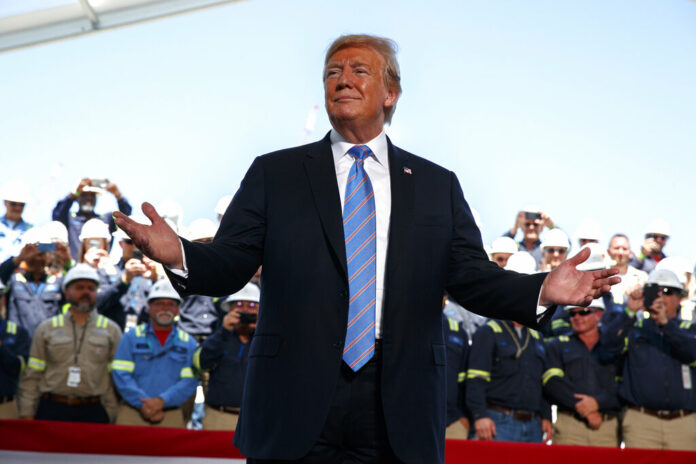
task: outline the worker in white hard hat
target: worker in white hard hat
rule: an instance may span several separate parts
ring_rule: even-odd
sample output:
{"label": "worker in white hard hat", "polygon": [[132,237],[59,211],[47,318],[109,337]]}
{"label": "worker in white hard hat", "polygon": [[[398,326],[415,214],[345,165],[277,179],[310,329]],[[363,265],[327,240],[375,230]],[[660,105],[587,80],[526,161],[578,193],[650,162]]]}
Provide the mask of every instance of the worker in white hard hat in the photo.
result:
{"label": "worker in white hard hat", "polygon": [[671,230],[669,225],[664,219],[655,219],[648,224],[645,230],[645,239],[637,256],[633,256],[630,263],[636,268],[649,273],[654,270],[658,262],[666,257],[663,250],[671,234]]}
{"label": "worker in white hard hat", "polygon": [[0,218],[0,263],[4,261],[11,256],[15,256],[19,251],[21,241],[21,237],[32,225],[24,220],[22,216],[25,206],[29,199],[30,195],[29,190],[25,183],[19,180],[16,180],[5,183],[0,191],[0,196],[4,203],[6,214]]}
{"label": "worker in white hard hat", "polygon": [[694,303],[691,298],[694,293],[693,265],[688,259],[678,256],[670,256],[661,260],[657,265],[655,270],[666,269],[672,271],[678,278],[685,290],[681,303],[680,313],[680,317],[684,320],[690,321],[694,320]]}
{"label": "worker in white hard hat", "polygon": [[86,264],[78,264],[66,273],[61,285],[68,305],[68,310],[42,322],[37,328],[33,338],[26,373],[20,381],[18,392],[18,409],[21,418],[78,422],[110,423],[114,421],[118,405],[109,372],[111,363],[122,333],[115,323],[96,311],[97,292],[99,284],[99,277],[95,269]]}
{"label": "worker in white hard hat", "polygon": [[125,333],[118,347],[113,361],[112,376],[117,389],[125,402],[120,406],[116,423],[122,425],[151,425],[183,428],[185,423],[181,405],[195,393],[198,381],[193,372],[193,355],[197,345],[193,338],[176,324],[181,298],[167,279],[161,279],[152,286],[148,298],[148,310],[151,320]]}
{"label": "worker in white hard hat", "polygon": [[619,356],[611,353],[601,342],[599,328],[605,309],[604,299],[594,299],[587,307],[566,306],[572,331],[567,334],[552,339],[546,346],[546,370],[542,378],[545,396],[553,403],[557,405],[557,418],[554,424],[554,444],[614,447],[618,447],[618,414],[622,410],[617,393],[617,381]]}
{"label": "worker in white hard hat", "polygon": [[502,236],[493,241],[490,251],[491,260],[504,269],[510,256],[518,251],[518,244],[511,238],[506,236]]}
{"label": "worker in white hard hat", "polygon": [[219,199],[214,210],[217,215],[218,224],[220,222],[229,205],[232,200],[233,196],[231,195],[225,195]]}
{"label": "worker in white hard hat", "polygon": [[550,216],[539,207],[534,205],[528,205],[518,212],[516,217],[514,226],[503,235],[514,239],[518,230],[522,230],[523,236],[518,243],[520,251],[527,251],[534,257],[537,263],[537,267],[541,267],[542,257],[541,243],[540,236],[545,228],[554,229],[555,225]]}
{"label": "worker in white hard hat", "polygon": [[27,330],[13,322],[7,320],[5,316],[5,285],[0,280],[0,419],[19,419],[15,397],[16,397],[18,382],[28,359],[31,340]]}
{"label": "worker in white hard hat", "polygon": [[628,300],[628,294],[637,286],[642,286],[647,280],[649,274],[632,266],[630,262],[633,255],[628,237],[624,234],[618,233],[612,236],[609,242],[607,253],[614,263],[614,266],[619,269],[621,282],[611,287],[611,291],[614,304],[625,308]]}
{"label": "worker in white hard hat", "polygon": [[0,278],[7,287],[7,319],[26,328],[31,337],[41,321],[60,312],[63,297],[60,287],[62,276],[51,275],[47,272],[48,256],[49,252],[55,251],[55,244],[48,242],[41,227],[35,227],[28,230],[22,237],[22,246],[18,255],[8,259],[0,265]]}
{"label": "worker in white hard hat", "polygon": [[52,221],[40,227],[47,243],[55,244],[55,251],[48,252],[47,273],[58,276],[67,272],[71,267],[75,265],[75,262],[70,254],[68,243],[68,232],[66,227],[58,221]]}
{"label": "worker in white hard hat", "polygon": [[[627,309],[603,327],[602,338],[617,353],[623,354],[623,370],[618,392],[621,399],[628,407],[623,420],[623,438],[627,448],[650,448],[687,450],[696,451],[696,406],[693,395],[696,370],[696,325],[679,317],[680,302],[685,290],[678,278],[671,270],[657,269],[650,273],[647,283],[642,287],[638,287],[630,294]],[[649,315],[645,320],[635,316],[641,311],[647,311]]]}
{"label": "worker in white hard hat", "polygon": [[540,270],[546,272],[550,271],[556,268],[567,259],[570,246],[567,234],[560,229],[550,229],[544,235],[540,247],[542,251],[542,261],[540,266]]}
{"label": "worker in white hard hat", "polygon": [[590,219],[586,219],[579,224],[575,234],[578,241],[579,246],[582,247],[590,243],[599,243],[601,236],[601,226],[596,220]]}
{"label": "worker in white hard hat", "polygon": [[[100,179],[82,178],[75,190],[57,203],[53,210],[52,219],[59,221],[67,227],[68,231],[70,251],[73,257],[78,257],[80,245],[79,235],[84,224],[90,219],[99,218],[107,224],[110,232],[116,231],[116,227],[111,212],[98,216],[95,211],[98,195],[106,191],[114,195],[117,202],[119,211],[127,215],[131,214],[132,208],[130,204],[115,184],[107,179]],[[78,210],[75,214],[71,212],[71,207],[76,200],[78,204]]]}
{"label": "worker in white hard hat", "polygon": [[210,373],[209,387],[206,396],[205,416],[203,420],[203,428],[207,430],[235,430],[240,409],[250,343],[254,332],[259,311],[260,291],[256,285],[249,283],[238,292],[227,297],[221,304],[221,308],[225,314],[220,327],[204,341],[194,357],[195,368]]}

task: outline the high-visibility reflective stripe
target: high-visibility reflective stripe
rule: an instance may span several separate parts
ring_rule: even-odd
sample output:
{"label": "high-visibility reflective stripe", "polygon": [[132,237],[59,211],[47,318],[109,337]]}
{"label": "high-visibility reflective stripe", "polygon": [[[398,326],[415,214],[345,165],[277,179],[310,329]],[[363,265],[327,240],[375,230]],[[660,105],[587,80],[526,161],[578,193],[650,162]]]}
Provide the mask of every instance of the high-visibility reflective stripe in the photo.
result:
{"label": "high-visibility reflective stripe", "polygon": [[67,313],[71,305],[70,303],[66,303],[62,305],[61,310],[61,314],[63,314],[63,315]]}
{"label": "high-visibility reflective stripe", "polygon": [[459,372],[458,375],[458,383],[461,383],[465,381],[466,379],[466,372]]}
{"label": "high-visibility reflective stripe", "polygon": [[199,347],[194,353],[193,358],[193,364],[194,368],[200,371],[201,370],[200,361],[200,355],[203,347]]}
{"label": "high-visibility reflective stripe", "polygon": [[680,328],[683,329],[689,329],[691,325],[691,323],[687,321],[682,321],[680,325]]}
{"label": "high-visibility reflective stripe", "polygon": [[184,342],[188,342],[189,338],[189,334],[179,329],[178,331],[179,339]]}
{"label": "high-visibility reflective stripe", "polygon": [[618,382],[622,382],[623,378],[620,376],[615,376],[615,381]]}
{"label": "high-visibility reflective stripe", "polygon": [[[636,325],[640,328],[644,327],[643,326],[643,319],[639,319],[636,321]],[[645,314],[648,314],[647,318],[648,316],[649,318],[649,313],[645,312]]]}
{"label": "high-visibility reflective stripe", "polygon": [[32,357],[30,357],[28,361],[28,367],[34,369],[34,370],[43,371],[46,369],[46,364],[44,360],[38,358]]}
{"label": "high-visibility reflective stripe", "polygon": [[553,329],[556,329],[560,327],[569,327],[570,325],[569,323],[562,319],[557,319],[553,321],[552,321],[551,325]]}
{"label": "high-visibility reflective stripe", "polygon": [[562,342],[569,342],[570,339],[569,336],[562,335],[558,337],[558,340]]}
{"label": "high-visibility reflective stripe", "polygon": [[490,378],[491,376],[490,372],[484,371],[482,370],[471,369],[467,370],[467,379],[480,378],[481,378],[489,382],[490,382]]}
{"label": "high-visibility reflective stripe", "polygon": [[107,318],[102,315],[100,315],[97,317],[96,326],[99,328],[107,328],[108,326],[108,322]]}
{"label": "high-visibility reflective stripe", "polygon": [[624,337],[624,346],[622,350],[622,354],[626,353],[626,352],[628,349],[629,341],[628,337]]}
{"label": "high-visibility reflective stripe", "polygon": [[694,367],[696,367],[696,361],[695,361],[691,363],[690,362],[689,366]]}
{"label": "high-visibility reflective stripe", "polygon": [[538,332],[537,331],[533,329],[529,329],[529,331],[533,338],[539,340],[540,337]]}
{"label": "high-visibility reflective stripe", "polygon": [[120,370],[130,372],[134,372],[135,364],[134,362],[125,360],[113,360],[111,364],[113,370]]}
{"label": "high-visibility reflective stripe", "polygon": [[492,328],[495,333],[502,333],[502,329],[500,325],[495,321],[489,321],[488,320],[487,325]]}
{"label": "high-visibility reflective stripe", "polygon": [[16,334],[17,332],[17,326],[14,322],[10,321],[8,321],[7,326],[7,333],[12,334]]}
{"label": "high-visibility reflective stripe", "polygon": [[61,314],[55,316],[51,318],[53,328],[59,327],[63,327],[64,325],[64,316]]}
{"label": "high-visibility reflective stripe", "polygon": [[22,374],[23,374],[26,369],[27,365],[23,357],[22,356],[18,356],[18,357],[20,360],[20,378]]}
{"label": "high-visibility reflective stripe", "polygon": [[191,367],[185,367],[181,369],[180,377],[183,378],[192,378],[194,377],[193,372]]}
{"label": "high-visibility reflective stripe", "polygon": [[139,325],[135,327],[135,331],[136,337],[143,337],[145,336],[144,331],[145,326],[143,325]]}
{"label": "high-visibility reflective stripe", "polygon": [[549,368],[542,376],[542,385],[545,386],[545,385],[551,378],[555,376],[564,377],[564,372],[562,369],[556,368]]}
{"label": "high-visibility reflective stripe", "polygon": [[450,330],[456,332],[460,331],[459,330],[459,326],[457,322],[455,320],[448,318],[449,326]]}

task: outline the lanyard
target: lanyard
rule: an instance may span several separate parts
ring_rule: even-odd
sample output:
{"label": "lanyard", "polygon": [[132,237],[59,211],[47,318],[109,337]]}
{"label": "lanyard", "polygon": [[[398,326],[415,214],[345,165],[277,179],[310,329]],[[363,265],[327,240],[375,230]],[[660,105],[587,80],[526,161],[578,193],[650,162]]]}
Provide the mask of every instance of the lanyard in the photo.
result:
{"label": "lanyard", "polygon": [[85,322],[83,330],[81,336],[79,344],[77,346],[76,327],[74,319],[72,321],[73,335],[75,354],[75,365],[79,364],[78,363],[78,357],[82,347],[86,331],[87,331],[87,321]]}
{"label": "lanyard", "polygon": [[510,334],[517,349],[515,357],[520,359],[520,357],[527,347],[529,342],[530,337],[529,330],[526,331],[526,337],[523,345],[521,346],[515,333],[510,327],[506,321],[501,321],[503,325],[507,330]]}
{"label": "lanyard", "polygon": [[40,296],[42,292],[45,285],[45,284],[46,283],[42,282],[37,286],[35,282],[28,282],[30,287],[36,296]]}

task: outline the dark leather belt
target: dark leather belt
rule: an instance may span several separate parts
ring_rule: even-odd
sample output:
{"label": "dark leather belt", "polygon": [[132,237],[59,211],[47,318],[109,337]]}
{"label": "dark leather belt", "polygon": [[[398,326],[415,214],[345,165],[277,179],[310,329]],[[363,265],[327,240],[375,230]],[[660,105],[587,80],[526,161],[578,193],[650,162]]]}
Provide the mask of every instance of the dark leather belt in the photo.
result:
{"label": "dark leather belt", "polygon": [[13,401],[15,397],[13,396],[15,395],[3,395],[5,396],[0,396],[0,404]]}
{"label": "dark leather belt", "polygon": [[675,418],[684,417],[690,415],[695,411],[683,410],[684,409],[676,410],[654,410],[638,406],[633,406],[631,405],[627,408],[662,419],[670,420]]}
{"label": "dark leather belt", "polygon": [[70,406],[78,406],[98,403],[102,400],[99,396],[79,397],[67,396],[50,393],[45,393],[41,395],[41,399],[42,398],[52,402],[66,404]]}
{"label": "dark leather belt", "polygon": [[[587,421],[576,412],[558,408],[557,413],[572,416],[576,419],[584,422]],[[619,415],[616,413],[600,413],[603,421],[611,420],[617,417]]]}
{"label": "dark leather belt", "polygon": [[496,405],[490,403],[486,403],[486,408],[493,410],[506,414],[506,415],[510,415],[516,419],[523,422],[527,422],[539,416],[538,412],[534,411],[519,410],[515,410]]}
{"label": "dark leather belt", "polygon": [[206,403],[207,406],[211,408],[225,413],[234,414],[238,415],[240,412],[240,408],[236,407],[221,406],[209,404],[210,403]]}

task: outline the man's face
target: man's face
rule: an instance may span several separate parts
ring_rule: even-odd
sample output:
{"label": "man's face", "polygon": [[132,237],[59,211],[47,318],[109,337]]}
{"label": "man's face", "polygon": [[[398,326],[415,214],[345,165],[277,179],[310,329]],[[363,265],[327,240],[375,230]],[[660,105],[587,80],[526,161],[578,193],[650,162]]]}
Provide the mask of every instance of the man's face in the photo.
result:
{"label": "man's face", "polygon": [[571,327],[574,333],[581,334],[596,330],[598,330],[598,325],[602,316],[602,311],[598,308],[588,307],[590,308],[573,308],[569,311]]}
{"label": "man's face", "polygon": [[82,192],[78,198],[78,203],[81,211],[89,213],[92,213],[96,204],[96,194],[93,192]]}
{"label": "man's face", "polygon": [[122,258],[124,262],[127,261],[133,257],[133,252],[136,248],[134,242],[129,238],[119,240],[119,244],[122,249]]}
{"label": "man's face", "polygon": [[615,261],[617,265],[625,265],[631,257],[631,252],[629,242],[626,237],[617,236],[611,240],[607,251],[610,257]]}
{"label": "man's face", "polygon": [[584,238],[578,240],[580,247],[583,247],[588,244],[593,243],[598,243],[598,241],[593,239],[584,239]]}
{"label": "man's face", "polygon": [[509,257],[513,254],[509,253],[493,253],[491,256],[492,259],[499,267],[504,268],[507,264]]}
{"label": "man's face", "polygon": [[48,258],[47,253],[43,252],[39,252],[34,255],[26,261],[27,270],[32,273],[39,273],[44,272],[45,268],[48,263]]}
{"label": "man's face", "polygon": [[326,109],[332,125],[339,128],[354,124],[362,128],[378,128],[381,132],[384,122],[384,108],[393,106],[397,99],[396,93],[387,89],[385,85],[383,76],[385,63],[381,55],[371,48],[350,46],[338,50],[329,60],[326,66],[324,80]]}
{"label": "man's face", "polygon": [[4,202],[6,210],[6,216],[9,221],[19,222],[21,218],[25,204],[17,202],[5,200]]}
{"label": "man's face", "polygon": [[666,313],[668,318],[673,318],[677,316],[678,309],[681,303],[681,296],[679,290],[673,288],[660,286],[658,292],[658,297],[655,301],[656,304],[660,304],[664,305]]}
{"label": "man's face", "polygon": [[89,307],[90,311],[96,303],[98,286],[95,281],[83,279],[84,280],[77,280],[70,283],[65,290],[65,296],[67,301],[74,306],[81,306],[84,308]]}
{"label": "man's face", "polygon": [[523,225],[524,239],[530,241],[534,241],[538,240],[542,227],[542,219],[526,219]]}
{"label": "man's face", "polygon": [[158,298],[150,301],[148,304],[148,311],[151,319],[161,326],[169,326],[174,322],[174,318],[179,314],[179,303],[177,300],[166,298]]}
{"label": "man's face", "polygon": [[665,235],[654,233],[649,233],[644,237],[647,239],[653,239],[657,246],[657,253],[661,252],[665,245],[669,237]]}
{"label": "man's face", "polygon": [[[235,301],[230,304],[229,311],[237,310],[240,314],[249,314],[258,315],[259,306],[258,303],[249,301]],[[247,327],[249,332],[253,331],[256,327],[256,323],[244,323],[240,321],[238,331],[245,334]]]}
{"label": "man's face", "polygon": [[547,247],[542,250],[542,256],[544,264],[548,265],[550,269],[554,269],[566,260],[568,249],[564,247]]}

